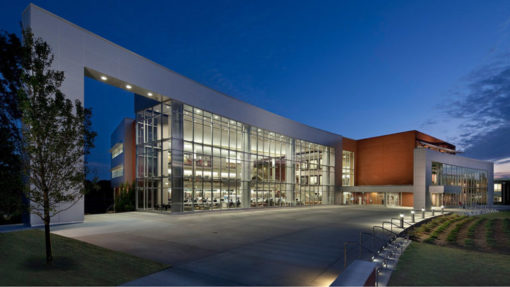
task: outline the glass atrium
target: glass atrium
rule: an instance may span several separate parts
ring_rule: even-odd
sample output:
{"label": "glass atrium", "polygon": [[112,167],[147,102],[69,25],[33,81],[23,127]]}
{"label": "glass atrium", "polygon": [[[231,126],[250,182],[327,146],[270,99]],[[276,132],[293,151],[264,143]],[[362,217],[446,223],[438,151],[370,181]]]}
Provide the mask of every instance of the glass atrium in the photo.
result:
{"label": "glass atrium", "polygon": [[248,125],[177,102],[166,101],[136,112],[136,148],[137,208],[165,211],[190,211],[235,208],[275,207],[329,204],[333,204],[334,180],[334,148],[296,139]]}
{"label": "glass atrium", "polygon": [[467,206],[483,205],[487,205],[488,182],[487,171],[476,169],[452,165],[436,162],[432,162],[432,185],[453,186],[460,186],[462,191],[460,195],[454,194],[444,194],[442,199],[443,203],[438,203],[434,205],[443,205],[454,206],[460,204]]}

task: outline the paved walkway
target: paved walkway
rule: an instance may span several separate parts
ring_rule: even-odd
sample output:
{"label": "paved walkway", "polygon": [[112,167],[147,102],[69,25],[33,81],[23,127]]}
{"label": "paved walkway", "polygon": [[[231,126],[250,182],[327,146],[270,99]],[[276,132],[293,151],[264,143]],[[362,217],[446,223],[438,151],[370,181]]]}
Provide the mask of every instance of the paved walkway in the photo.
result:
{"label": "paved walkway", "polygon": [[[324,285],[329,285],[343,269],[343,253],[345,241],[357,241],[361,231],[370,231],[373,225],[380,225],[382,220],[398,216],[404,209],[359,206],[326,206],[240,211],[182,215],[164,215],[140,212],[86,216],[85,223],[54,227],[54,233],[74,238],[101,246],[172,265],[170,269],[127,283],[127,285]],[[349,259],[356,259],[358,251],[350,250]]]}

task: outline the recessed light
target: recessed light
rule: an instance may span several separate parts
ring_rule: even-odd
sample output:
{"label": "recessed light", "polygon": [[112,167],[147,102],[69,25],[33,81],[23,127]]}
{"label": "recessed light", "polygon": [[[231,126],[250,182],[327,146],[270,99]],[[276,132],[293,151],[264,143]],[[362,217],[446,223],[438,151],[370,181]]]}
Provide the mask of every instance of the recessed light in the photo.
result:
{"label": "recessed light", "polygon": [[127,85],[125,86],[127,89],[131,89],[133,87],[131,85]]}
{"label": "recessed light", "polygon": [[105,76],[101,76],[101,78],[100,76],[101,80],[106,81],[108,78]]}
{"label": "recessed light", "polygon": [[149,96],[151,96],[154,95],[150,92],[149,91],[147,95]]}

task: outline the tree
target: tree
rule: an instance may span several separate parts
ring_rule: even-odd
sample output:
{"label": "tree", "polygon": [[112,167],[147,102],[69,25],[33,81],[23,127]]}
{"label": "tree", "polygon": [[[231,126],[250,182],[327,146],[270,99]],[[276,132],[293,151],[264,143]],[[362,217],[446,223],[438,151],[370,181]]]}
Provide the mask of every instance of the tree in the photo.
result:
{"label": "tree", "polygon": [[[51,264],[53,258],[51,249],[50,232],[51,217],[72,207],[85,194],[84,182],[86,175],[86,156],[93,147],[93,141],[96,135],[91,129],[91,110],[84,108],[79,100],[73,102],[64,95],[60,89],[64,80],[64,73],[51,68],[54,57],[48,44],[39,38],[35,38],[31,31],[27,30],[22,32],[24,44],[22,62],[23,70],[21,76],[22,88],[19,93],[20,103],[22,114],[22,126],[24,165],[25,176],[29,179],[29,185],[24,192],[30,203],[30,211],[40,217],[44,223],[45,229],[46,257],[47,264]],[[61,208],[60,203],[69,203],[66,208]]]}
{"label": "tree", "polygon": [[20,135],[19,124],[21,113],[18,103],[18,92],[20,85],[22,47],[19,38],[14,34],[9,34],[2,30],[0,33],[0,152],[0,221],[10,222],[10,218],[19,218],[23,210],[22,193],[22,184],[20,140]]}
{"label": "tree", "polygon": [[120,212],[133,211],[137,208],[135,208],[136,195],[135,190],[136,190],[136,186],[135,182],[134,182],[130,184],[128,183],[123,183],[120,187],[118,196],[115,199],[114,211],[116,212]]}

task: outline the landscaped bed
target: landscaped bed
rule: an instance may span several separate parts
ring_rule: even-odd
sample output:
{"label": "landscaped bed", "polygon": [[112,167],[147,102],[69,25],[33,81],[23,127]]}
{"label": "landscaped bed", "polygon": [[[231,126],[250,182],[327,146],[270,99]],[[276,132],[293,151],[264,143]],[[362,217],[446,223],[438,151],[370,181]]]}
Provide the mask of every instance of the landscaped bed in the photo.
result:
{"label": "landscaped bed", "polygon": [[409,232],[414,241],[401,257],[389,283],[391,285],[510,285],[510,212],[499,212],[490,214],[470,217],[454,215],[441,216]]}
{"label": "landscaped bed", "polygon": [[0,233],[0,285],[118,285],[155,272],[168,268],[169,266],[123,253],[114,251],[54,234],[51,235],[54,261],[51,266],[46,265],[45,256],[44,232],[39,230],[27,230],[15,232]]}

